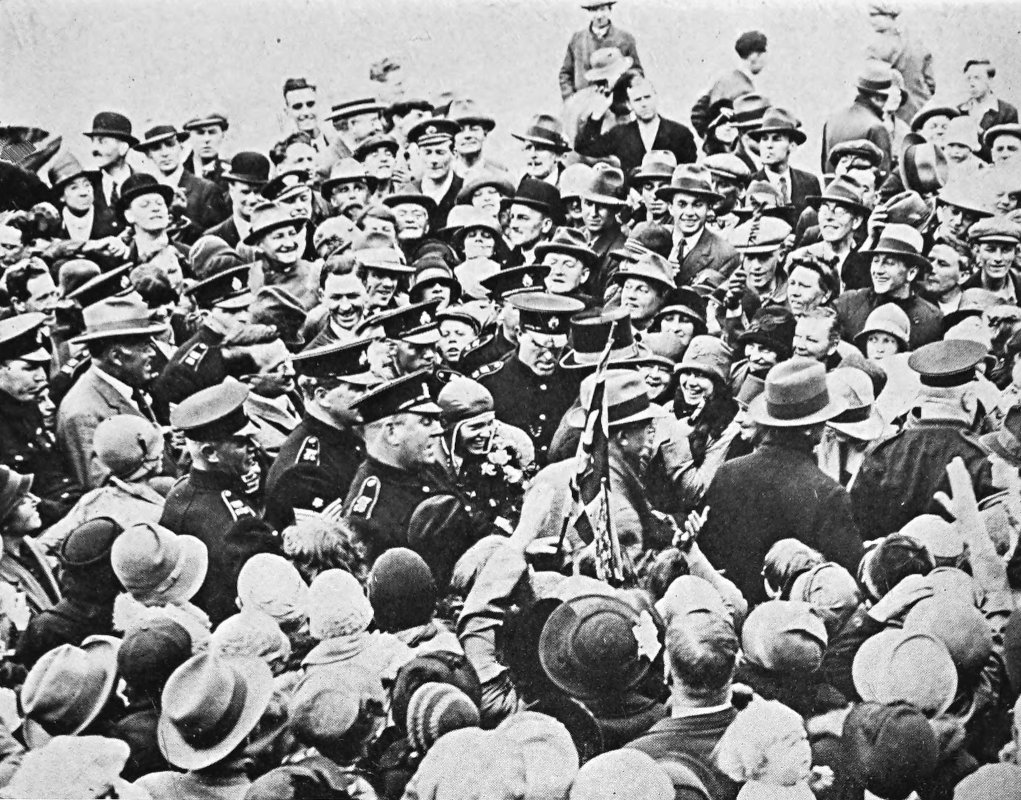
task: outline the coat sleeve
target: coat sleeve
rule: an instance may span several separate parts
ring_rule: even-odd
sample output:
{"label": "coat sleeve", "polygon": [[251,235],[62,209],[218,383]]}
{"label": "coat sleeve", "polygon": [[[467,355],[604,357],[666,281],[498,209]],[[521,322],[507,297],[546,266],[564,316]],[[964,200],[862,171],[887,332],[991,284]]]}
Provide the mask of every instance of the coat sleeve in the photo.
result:
{"label": "coat sleeve", "polygon": [[674,150],[675,155],[679,164],[692,163],[696,162],[698,157],[696,145],[694,138],[690,131],[681,125],[678,125],[676,132],[676,138]]}
{"label": "coat sleeve", "polygon": [[820,507],[816,528],[819,533],[818,543],[820,552],[830,560],[845,568],[852,575],[856,574],[857,568],[863,554],[862,540],[852,513],[852,506],[850,497],[842,487],[835,486],[830,490],[828,499]]}
{"label": "coat sleeve", "polygon": [[99,421],[90,414],[67,415],[58,418],[57,437],[58,445],[63,453],[70,475],[82,491],[94,488],[101,485],[107,473],[94,454],[93,447],[94,434]]}
{"label": "coat sleeve", "polygon": [[559,81],[561,96],[565,100],[576,92],[576,88],[574,84],[575,61],[574,52],[574,38],[568,43],[564,61],[559,73]]}
{"label": "coat sleeve", "polygon": [[616,128],[612,129],[605,134],[601,134],[602,119],[594,119],[587,117],[580,122],[574,143],[575,149],[578,153],[586,156],[598,158],[616,154]]}

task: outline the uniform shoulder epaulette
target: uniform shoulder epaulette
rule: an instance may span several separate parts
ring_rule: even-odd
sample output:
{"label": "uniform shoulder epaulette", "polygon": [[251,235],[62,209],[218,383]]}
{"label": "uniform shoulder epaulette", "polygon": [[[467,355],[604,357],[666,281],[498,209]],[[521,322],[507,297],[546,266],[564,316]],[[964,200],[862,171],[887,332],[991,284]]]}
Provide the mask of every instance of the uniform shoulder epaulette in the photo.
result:
{"label": "uniform shoulder epaulette", "polygon": [[461,356],[462,359],[470,356],[493,342],[495,338],[495,334],[492,334],[476,339],[475,342],[465,349]]}
{"label": "uniform shoulder epaulette", "polygon": [[298,452],[296,459],[296,464],[302,464],[320,466],[320,457],[321,447],[319,437],[314,435],[310,435],[305,438]]}
{"label": "uniform shoulder epaulette", "polygon": [[201,342],[197,342],[188,349],[182,357],[181,364],[194,370],[196,370],[209,350],[209,346]]}
{"label": "uniform shoulder epaulette", "polygon": [[68,376],[72,375],[77,368],[82,362],[84,358],[78,357],[71,357],[63,365],[60,370],[61,373]]}
{"label": "uniform shoulder epaulette", "polygon": [[499,372],[507,362],[503,360],[497,360],[484,365],[476,370],[472,375],[472,378],[476,380]]}
{"label": "uniform shoulder epaulette", "polygon": [[379,498],[380,488],[380,480],[375,476],[369,476],[363,480],[357,495],[353,501],[350,508],[350,515],[365,518],[370,518]]}
{"label": "uniform shoulder epaulette", "polygon": [[253,517],[257,514],[243,499],[236,497],[232,491],[228,489],[221,492],[221,496],[229,512],[234,520],[249,516]]}

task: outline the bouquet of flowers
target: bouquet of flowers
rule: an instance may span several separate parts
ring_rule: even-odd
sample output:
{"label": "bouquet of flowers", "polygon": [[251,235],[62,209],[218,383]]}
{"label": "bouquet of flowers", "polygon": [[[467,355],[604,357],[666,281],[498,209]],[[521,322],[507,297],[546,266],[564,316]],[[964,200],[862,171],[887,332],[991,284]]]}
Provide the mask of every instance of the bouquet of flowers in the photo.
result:
{"label": "bouquet of flowers", "polygon": [[484,455],[466,458],[461,473],[462,487],[473,507],[473,511],[509,534],[520,514],[523,495],[534,472],[533,467],[527,470],[522,467],[520,457],[510,442],[497,435],[492,440],[490,448]]}

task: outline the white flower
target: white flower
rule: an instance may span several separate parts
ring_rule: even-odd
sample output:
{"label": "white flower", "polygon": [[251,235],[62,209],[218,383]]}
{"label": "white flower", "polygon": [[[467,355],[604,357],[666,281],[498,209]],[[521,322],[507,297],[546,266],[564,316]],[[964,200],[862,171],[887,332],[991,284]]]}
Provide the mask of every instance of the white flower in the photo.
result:
{"label": "white flower", "polygon": [[508,452],[503,449],[498,449],[490,452],[487,459],[493,464],[500,466],[506,465],[510,462],[511,458]]}
{"label": "white flower", "polygon": [[491,463],[484,463],[481,467],[481,472],[483,475],[494,476],[496,475],[496,466]]}
{"label": "white flower", "polygon": [[523,475],[523,471],[515,467],[508,466],[504,468],[503,472],[506,479],[509,483],[514,484],[521,482]]}

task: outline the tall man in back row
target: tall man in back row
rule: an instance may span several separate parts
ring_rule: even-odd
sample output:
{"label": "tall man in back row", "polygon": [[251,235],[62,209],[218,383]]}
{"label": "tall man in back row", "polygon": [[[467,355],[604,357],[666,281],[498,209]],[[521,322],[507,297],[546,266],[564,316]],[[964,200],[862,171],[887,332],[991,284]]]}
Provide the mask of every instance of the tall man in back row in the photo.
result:
{"label": "tall man in back row", "polygon": [[588,86],[589,82],[585,77],[585,72],[591,67],[591,55],[598,50],[608,48],[618,48],[623,56],[632,58],[634,69],[641,71],[642,67],[633,35],[612,25],[612,9],[617,0],[584,0],[581,5],[588,12],[590,20],[587,27],[572,34],[559,75],[561,95],[564,100]]}

